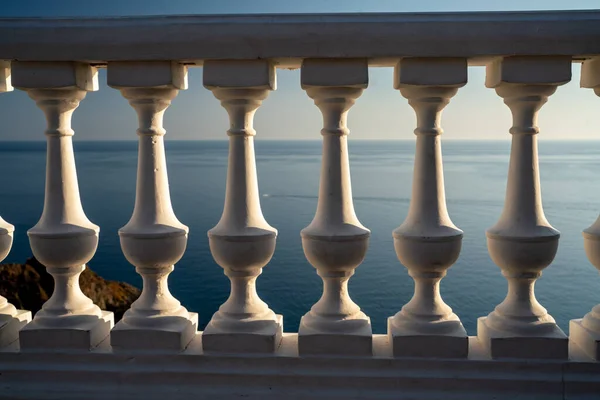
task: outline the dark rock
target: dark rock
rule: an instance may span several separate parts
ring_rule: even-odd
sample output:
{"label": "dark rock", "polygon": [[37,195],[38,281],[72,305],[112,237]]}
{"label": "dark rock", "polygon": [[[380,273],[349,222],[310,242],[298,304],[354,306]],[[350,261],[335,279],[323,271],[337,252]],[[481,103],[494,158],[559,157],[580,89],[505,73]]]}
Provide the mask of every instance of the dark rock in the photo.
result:
{"label": "dark rock", "polygon": [[[0,295],[6,297],[10,303],[19,309],[29,310],[35,313],[40,310],[43,304],[53,293],[54,282],[52,276],[48,274],[44,266],[33,257],[27,260],[25,264],[0,264]],[[138,288],[126,283],[106,280],[87,267],[80,276],[80,286],[84,294],[103,310],[115,312],[115,321],[120,320],[124,313],[139,296],[141,292]]]}

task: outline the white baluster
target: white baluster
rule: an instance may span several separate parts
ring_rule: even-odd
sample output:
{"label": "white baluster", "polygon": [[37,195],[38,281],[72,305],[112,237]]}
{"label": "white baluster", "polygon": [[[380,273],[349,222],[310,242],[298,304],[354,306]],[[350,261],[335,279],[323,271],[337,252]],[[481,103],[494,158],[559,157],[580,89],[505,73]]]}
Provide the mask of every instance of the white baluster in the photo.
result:
{"label": "white baluster", "polygon": [[177,219],[171,205],[164,144],[163,114],[181,89],[187,89],[187,67],[174,62],[161,61],[157,62],[120,62],[108,63],[108,86],[119,89],[138,115],[139,125],[138,164],[135,207],[131,219],[119,232],[122,250],[126,258],[143,278],[143,292],[111,332],[111,345],[118,350],[151,349],[155,350],[178,351],[185,349],[196,335],[198,320],[198,315],[187,311],[170,293],[167,280],[174,267],[184,254],[187,243],[188,228]]}
{"label": "white baluster", "polygon": [[323,151],[318,204],[314,219],[301,233],[304,252],[308,260],[317,270],[323,281],[323,293],[321,298],[301,320],[299,330],[299,354],[321,354],[372,355],[372,333],[370,320],[351,299],[348,293],[348,281],[364,258],[368,247],[370,231],[361,224],[355,214],[352,195],[348,154],[347,137],[349,131],[346,125],[348,111],[368,84],[368,70],[366,60],[326,60],[310,59],[303,62],[301,74],[302,87],[313,100],[323,115]]}
{"label": "white baluster", "polygon": [[505,204],[498,223],[487,230],[488,251],[492,259],[501,269],[508,282],[508,293],[504,301],[489,315],[478,319],[478,338],[492,358],[543,358],[566,359],[568,351],[568,339],[553,319],[535,298],[534,285],[544,269],[553,261],[556,253],[560,234],[547,220],[543,212],[538,163],[537,136],[538,132],[537,121],[538,111],[558,86],[569,81],[571,74],[571,57],[509,57],[487,65],[486,87],[495,88],[511,111],[513,118],[511,151]]}
{"label": "white baluster", "polygon": [[[600,304],[592,308],[590,312],[585,315],[583,319],[574,319],[570,321],[569,329],[570,335],[570,342],[580,348],[595,360],[600,362]],[[585,253],[592,265],[600,271],[600,216],[590,227],[583,231]],[[581,87],[594,89],[595,94],[600,96],[600,57],[583,62],[581,73]]]}
{"label": "white baluster", "polygon": [[54,292],[35,317],[20,333],[20,348],[65,348],[90,349],[106,339],[113,324],[113,313],[102,311],[87,297],[83,294],[79,286],[79,276],[97,250],[99,228],[88,220],[81,205],[73,151],[71,121],[72,114],[88,91],[97,90],[97,70],[87,64],[68,62],[45,63],[39,62],[13,62],[12,67],[13,86],[27,91],[29,95],[45,113],[47,121],[46,135],[47,139],[46,184],[44,208],[40,220],[28,233],[33,254],[47,269],[54,279]]}
{"label": "white baluster", "polygon": [[282,315],[276,315],[258,295],[256,289],[256,280],[274,253],[277,231],[266,222],[261,210],[255,160],[253,138],[256,133],[253,127],[253,115],[271,90],[275,90],[275,67],[266,60],[251,61],[207,61],[204,65],[204,86],[210,89],[228,113],[230,121],[228,174],[223,214],[217,225],[208,232],[210,247],[214,259],[224,270],[231,282],[231,292],[228,299],[213,316],[203,333],[202,340],[204,351],[239,352],[274,352],[280,344],[283,328]]}
{"label": "white baluster", "polygon": [[[0,296],[0,347],[6,346],[18,340],[19,336],[19,331],[30,321],[32,316],[30,311],[21,310],[17,310],[13,305],[9,303],[5,297]],[[0,217],[0,262],[4,260],[9,253],[12,246],[14,229],[14,226],[10,224]],[[7,92],[12,91],[10,63],[5,61],[0,61],[0,92]]]}
{"label": "white baluster", "polygon": [[465,59],[415,59],[402,59],[396,67],[394,74],[395,86],[408,101],[417,115],[416,144],[411,202],[406,220],[393,233],[394,245],[398,259],[409,271],[409,275],[415,280],[415,290],[412,299],[395,316],[388,318],[388,335],[395,356],[427,357],[450,357],[465,358],[468,354],[468,336],[458,317],[442,299],[439,290],[440,281],[446,274],[447,270],[457,259],[460,253],[462,241],[462,231],[455,226],[450,218],[446,207],[441,145],[441,112],[450,100],[467,81],[467,64]]}
{"label": "white baluster", "polygon": [[[13,305],[9,303],[5,297],[0,296],[0,347],[4,347],[14,342],[19,339],[19,332],[25,325],[31,321],[32,316],[30,311],[21,310],[17,310]],[[0,217],[0,262],[4,260],[10,251],[12,246],[13,238],[14,226],[8,223]]]}

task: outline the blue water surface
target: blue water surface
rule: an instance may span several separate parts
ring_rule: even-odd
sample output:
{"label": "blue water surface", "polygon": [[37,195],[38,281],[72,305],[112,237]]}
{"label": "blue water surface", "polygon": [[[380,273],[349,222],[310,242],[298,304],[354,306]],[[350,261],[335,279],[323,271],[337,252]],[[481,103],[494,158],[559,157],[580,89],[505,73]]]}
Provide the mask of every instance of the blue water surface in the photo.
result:
{"label": "blue water surface", "polygon": [[[455,224],[465,232],[461,257],[442,282],[442,296],[459,316],[470,334],[476,334],[476,318],[487,314],[506,296],[506,281],[488,256],[484,232],[499,217],[503,204],[510,147],[510,142],[476,141],[450,141],[443,144],[446,190],[449,212]],[[300,319],[321,296],[322,282],[303,255],[299,233],[311,220],[316,209],[322,144],[317,141],[263,141],[257,139],[256,151],[262,206],[265,217],[279,232],[275,255],[258,280],[259,295],[277,312],[284,315],[285,331],[296,331]],[[395,256],[391,233],[405,218],[410,200],[414,147],[414,141],[350,141],[350,158],[355,206],[358,217],[372,232],[370,246],[366,259],[349,283],[351,296],[371,318],[375,333],[386,333],[386,318],[396,313],[412,296],[413,282]],[[600,301],[600,277],[584,256],[581,231],[594,221],[600,208],[600,142],[544,142],[542,137],[540,144],[541,177],[545,210],[549,220],[562,234],[558,254],[554,263],[546,270],[536,286],[537,297],[564,329],[568,329],[568,319],[581,317]],[[178,218],[191,228],[187,252],[170,276],[170,287],[174,295],[191,311],[199,312],[202,328],[228,296],[229,282],[210,254],[206,233],[220,218],[224,198],[227,160],[227,141],[180,142],[166,140],[172,202]],[[101,227],[99,248],[89,266],[105,278],[126,281],[141,288],[141,279],[121,253],[117,230],[128,221],[134,205],[137,152],[136,142],[75,142],[76,158],[82,200],[87,217]],[[26,231],[36,223],[42,211],[45,173],[45,142],[2,142],[0,146],[3,168],[0,178],[0,215],[16,226],[15,243],[6,262],[23,262],[31,256]]]}

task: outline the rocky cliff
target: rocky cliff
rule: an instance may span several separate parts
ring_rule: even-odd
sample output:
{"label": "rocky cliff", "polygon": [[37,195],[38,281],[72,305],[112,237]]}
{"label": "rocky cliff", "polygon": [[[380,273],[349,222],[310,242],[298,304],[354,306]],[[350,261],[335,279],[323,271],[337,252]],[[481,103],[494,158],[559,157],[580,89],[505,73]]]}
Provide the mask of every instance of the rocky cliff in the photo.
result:
{"label": "rocky cliff", "polygon": [[[46,300],[52,295],[54,283],[52,276],[47,273],[45,267],[34,258],[30,258],[23,264],[0,264],[0,295],[6,297],[10,303],[19,309],[29,310],[34,313],[38,311]],[[101,309],[114,312],[115,316],[115,322],[121,319],[124,313],[139,296],[141,292],[138,288],[126,283],[106,280],[88,268],[80,275],[80,285],[84,294],[93,300]]]}

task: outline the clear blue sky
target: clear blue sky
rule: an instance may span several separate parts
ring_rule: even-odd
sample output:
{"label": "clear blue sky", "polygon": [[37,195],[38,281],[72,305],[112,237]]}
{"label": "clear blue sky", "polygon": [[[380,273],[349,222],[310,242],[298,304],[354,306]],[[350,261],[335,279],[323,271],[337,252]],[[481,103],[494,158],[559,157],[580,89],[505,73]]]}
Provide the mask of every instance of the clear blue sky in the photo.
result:
{"label": "clear blue sky", "polygon": [[[600,8],[600,0],[479,0],[427,0],[413,1],[387,0],[307,0],[300,1],[268,0],[109,0],[99,1],[77,0],[16,0],[2,2],[0,17],[107,16],[181,14],[348,12],[483,11],[589,9]],[[484,87],[484,67],[469,68],[469,84],[461,89],[443,113],[444,139],[509,139],[510,112],[494,91]],[[353,139],[411,139],[415,121],[413,112],[403,97],[392,88],[392,68],[372,68],[370,72],[370,85],[349,114],[349,125]],[[299,85],[299,71],[278,71],[278,89],[269,96],[257,113],[255,123],[259,138],[280,139],[320,139],[321,115]],[[539,123],[545,139],[600,139],[596,116],[600,110],[600,100],[590,89],[579,89],[579,65],[573,65],[573,81],[559,88],[542,110]],[[165,125],[170,139],[226,139],[227,115],[212,94],[202,87],[202,69],[192,68],[189,75],[189,89],[180,93],[166,114]],[[88,94],[74,115],[73,125],[78,140],[135,139],[137,120],[133,110],[117,91],[106,86],[106,75],[103,69],[100,74],[100,91]],[[17,91],[0,95],[0,120],[3,121],[0,140],[43,140],[44,121],[43,114],[23,92]]]}

